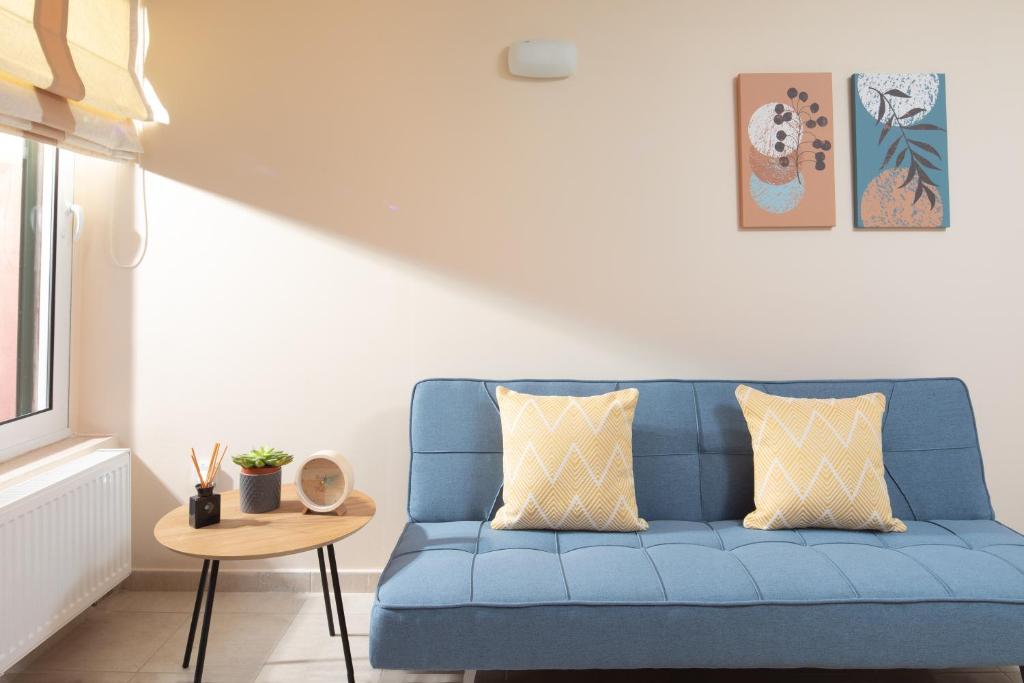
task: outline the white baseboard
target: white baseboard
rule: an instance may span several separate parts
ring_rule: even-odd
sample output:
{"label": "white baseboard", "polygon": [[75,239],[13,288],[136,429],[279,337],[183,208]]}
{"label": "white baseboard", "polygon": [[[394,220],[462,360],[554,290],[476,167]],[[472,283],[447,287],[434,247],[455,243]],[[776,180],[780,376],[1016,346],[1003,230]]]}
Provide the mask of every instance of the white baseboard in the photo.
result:
{"label": "white baseboard", "polygon": [[[218,574],[217,589],[231,592],[244,591],[317,592],[322,590],[319,570],[290,570],[268,571],[221,569]],[[148,591],[195,591],[201,571],[197,569],[188,570],[135,569],[120,587],[125,590]],[[342,592],[365,593],[374,593],[382,570],[339,570]]]}

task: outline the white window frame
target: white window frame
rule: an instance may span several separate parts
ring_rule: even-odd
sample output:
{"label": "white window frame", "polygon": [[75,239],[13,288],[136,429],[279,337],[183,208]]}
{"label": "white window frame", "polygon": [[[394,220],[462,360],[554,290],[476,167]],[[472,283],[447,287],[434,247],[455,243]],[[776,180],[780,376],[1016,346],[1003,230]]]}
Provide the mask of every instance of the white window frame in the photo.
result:
{"label": "white window frame", "polygon": [[50,218],[50,211],[56,211],[55,250],[54,274],[51,381],[52,387],[51,402],[48,408],[0,425],[0,463],[33,449],[53,443],[69,436],[69,395],[72,261],[74,232],[72,204],[73,200],[74,154],[62,152],[48,145],[43,145],[43,172],[47,177],[56,166],[56,197],[52,196],[55,188],[48,183],[44,184],[43,206],[47,207],[42,215]]}

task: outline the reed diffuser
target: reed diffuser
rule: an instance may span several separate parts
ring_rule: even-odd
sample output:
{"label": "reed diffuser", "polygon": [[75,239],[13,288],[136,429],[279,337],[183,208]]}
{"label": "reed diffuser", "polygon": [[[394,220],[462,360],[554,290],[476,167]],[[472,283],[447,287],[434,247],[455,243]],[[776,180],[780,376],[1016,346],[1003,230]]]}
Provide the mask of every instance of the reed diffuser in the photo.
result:
{"label": "reed diffuser", "polygon": [[223,450],[217,441],[204,473],[201,469],[193,447],[190,452],[191,459],[198,481],[195,486],[197,494],[190,497],[189,510],[189,522],[191,527],[197,529],[219,523],[221,513],[220,494],[214,494],[213,490],[215,485],[214,480],[219,470],[221,462],[227,451],[226,446]]}

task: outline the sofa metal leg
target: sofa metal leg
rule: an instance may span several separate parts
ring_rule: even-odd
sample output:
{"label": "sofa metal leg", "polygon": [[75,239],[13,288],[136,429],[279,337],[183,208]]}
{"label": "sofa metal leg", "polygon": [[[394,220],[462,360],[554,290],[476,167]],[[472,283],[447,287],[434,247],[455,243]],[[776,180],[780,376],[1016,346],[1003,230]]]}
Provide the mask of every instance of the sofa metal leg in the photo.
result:
{"label": "sofa metal leg", "polygon": [[465,670],[463,673],[462,683],[474,683],[476,676],[476,670]]}
{"label": "sofa metal leg", "polygon": [[1021,676],[1023,682],[1024,680],[1024,665],[1020,666],[1019,667],[1020,674]]}

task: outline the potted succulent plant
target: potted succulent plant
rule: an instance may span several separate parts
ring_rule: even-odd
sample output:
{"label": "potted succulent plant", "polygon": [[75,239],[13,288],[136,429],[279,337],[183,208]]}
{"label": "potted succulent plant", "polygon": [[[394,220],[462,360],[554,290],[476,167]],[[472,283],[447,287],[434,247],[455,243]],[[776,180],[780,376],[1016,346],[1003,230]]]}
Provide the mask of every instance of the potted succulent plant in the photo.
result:
{"label": "potted succulent plant", "polygon": [[240,508],[243,513],[262,513],[277,509],[280,505],[282,480],[281,475],[281,467],[293,461],[293,456],[277,449],[265,446],[233,457],[233,462],[241,467],[240,490]]}

